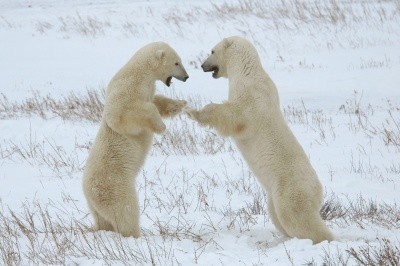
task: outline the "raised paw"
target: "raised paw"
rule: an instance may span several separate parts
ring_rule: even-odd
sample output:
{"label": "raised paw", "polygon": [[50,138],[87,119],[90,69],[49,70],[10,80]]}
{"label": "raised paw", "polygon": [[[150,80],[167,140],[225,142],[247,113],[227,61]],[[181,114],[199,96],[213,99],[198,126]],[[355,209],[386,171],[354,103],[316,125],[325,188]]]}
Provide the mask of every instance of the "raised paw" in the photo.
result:
{"label": "raised paw", "polygon": [[214,112],[214,109],[220,104],[211,103],[209,104],[208,104],[202,108],[204,109],[200,110],[204,113],[209,113]]}
{"label": "raised paw", "polygon": [[172,101],[168,104],[166,109],[167,113],[168,113],[172,116],[176,115],[182,112],[182,111],[187,104],[187,101],[183,100],[175,100],[173,101]]}
{"label": "raised paw", "polygon": [[206,125],[207,123],[207,115],[204,111],[204,109],[202,110],[197,110],[190,108],[185,108],[184,111],[189,117],[191,119],[197,122],[201,125]]}
{"label": "raised paw", "polygon": [[198,122],[203,125],[208,124],[209,122],[210,117],[214,114],[215,110],[215,108],[219,105],[217,104],[211,103],[204,106],[201,110],[197,110],[190,108],[185,108],[184,112],[185,111],[188,114],[190,118]]}
{"label": "raised paw", "polygon": [[160,121],[153,121],[152,126],[152,130],[156,133],[160,134],[164,132],[166,129],[166,125],[161,121],[163,120],[158,120]]}
{"label": "raised paw", "polygon": [[191,108],[189,107],[185,107],[183,111],[188,115],[190,119],[197,121],[198,121],[199,113],[199,111]]}

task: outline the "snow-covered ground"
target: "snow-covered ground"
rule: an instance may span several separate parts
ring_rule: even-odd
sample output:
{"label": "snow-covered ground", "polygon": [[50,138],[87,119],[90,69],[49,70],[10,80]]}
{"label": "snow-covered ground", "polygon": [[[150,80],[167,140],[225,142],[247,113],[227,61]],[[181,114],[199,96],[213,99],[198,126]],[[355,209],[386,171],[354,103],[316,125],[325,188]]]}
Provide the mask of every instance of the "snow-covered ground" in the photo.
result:
{"label": "snow-covered ground", "polygon": [[[389,264],[388,257],[398,264],[400,257],[400,151],[400,1],[299,1],[177,1],[76,1],[22,1],[0,0],[0,133],[0,264],[72,264],[241,265],[351,265],[369,262],[384,265]],[[153,149],[137,180],[142,215],[141,222],[143,236],[139,239],[125,238],[110,232],[89,232],[92,223],[81,188],[82,171],[91,144],[97,131],[104,89],[110,79],[138,48],[150,42],[162,40],[170,44],[180,55],[190,77],[186,83],[175,81],[169,89],[160,82],[156,90],[160,93],[189,100],[192,105],[201,106],[209,102],[220,102],[227,98],[228,85],[226,80],[214,79],[199,67],[214,45],[225,36],[240,35],[252,41],[260,53],[264,67],[278,87],[282,109],[291,128],[307,153],[325,188],[326,202],[321,213],[336,237],[335,241],[312,245],[311,240],[293,239],[283,241],[267,215],[265,194],[233,144],[205,128],[200,128],[184,115],[168,122],[168,132],[155,138]]]}

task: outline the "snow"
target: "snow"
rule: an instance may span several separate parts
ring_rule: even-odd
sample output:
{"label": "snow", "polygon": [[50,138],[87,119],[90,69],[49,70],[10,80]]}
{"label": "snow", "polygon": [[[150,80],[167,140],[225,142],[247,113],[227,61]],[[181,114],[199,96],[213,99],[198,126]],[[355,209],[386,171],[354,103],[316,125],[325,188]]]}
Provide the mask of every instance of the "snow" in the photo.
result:
{"label": "snow", "polygon": [[[214,80],[209,73],[202,73],[200,66],[214,45],[224,37],[235,35],[244,36],[254,43],[260,54],[264,67],[278,87],[282,109],[291,128],[309,157],[325,189],[326,197],[333,195],[344,204],[360,200],[393,206],[399,205],[400,146],[385,143],[385,129],[393,131],[399,139],[400,111],[400,13],[396,1],[369,2],[359,1],[337,1],[346,19],[337,22],[311,17],[297,19],[294,3],[315,5],[312,1],[285,1],[288,12],[275,1],[130,1],[52,1],[0,0],[0,91],[9,101],[22,102],[36,93],[58,99],[72,92],[82,95],[89,89],[101,91],[120,67],[144,44],[160,40],[167,42],[179,53],[190,77],[186,83],[175,80],[171,88],[166,88],[161,82],[157,83],[157,92],[173,97],[199,99],[202,105],[211,102],[222,102],[228,95],[228,80]],[[176,133],[185,146],[189,141],[179,136],[186,130],[197,139],[196,152],[184,152],[167,145],[162,148],[155,144],[137,179],[141,211],[142,237],[138,239],[124,238],[110,232],[59,233],[58,238],[78,244],[52,253],[56,260],[47,264],[76,264],[239,265],[300,265],[310,263],[322,264],[325,255],[345,254],[351,248],[357,249],[367,244],[380,247],[383,238],[398,244],[400,234],[399,222],[388,225],[366,218],[344,220],[340,218],[326,221],[336,237],[335,241],[314,245],[308,239],[282,239],[268,217],[263,190],[232,143],[217,136],[214,144],[201,141],[214,133],[197,125],[183,115],[167,123],[170,134],[155,137],[157,143]],[[27,209],[35,214],[34,218],[41,225],[40,206],[46,209],[56,224],[91,226],[92,222],[81,188],[82,171],[88,154],[88,149],[98,130],[98,123],[79,119],[63,119],[52,113],[43,118],[33,113],[8,118],[0,107],[0,208],[3,227],[14,212],[22,218]],[[20,264],[46,264],[45,256],[33,255],[31,239],[21,233],[13,239],[5,239],[7,233],[0,233],[2,247],[11,240],[15,245],[10,248],[21,255]],[[55,251],[55,245],[45,232],[37,233],[37,254]],[[321,7],[329,7],[333,1],[319,1]],[[121,255],[122,246],[128,250],[128,255]],[[348,265],[355,264],[355,258],[349,258]],[[244,3],[249,3],[251,13]]]}

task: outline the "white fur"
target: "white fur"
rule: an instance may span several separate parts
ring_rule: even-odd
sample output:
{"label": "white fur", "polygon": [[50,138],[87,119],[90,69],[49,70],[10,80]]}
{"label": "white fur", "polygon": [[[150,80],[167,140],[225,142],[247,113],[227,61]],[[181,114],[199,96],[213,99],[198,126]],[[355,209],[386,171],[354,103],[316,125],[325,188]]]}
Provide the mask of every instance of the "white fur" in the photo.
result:
{"label": "white fur", "polygon": [[316,173],[311,165],[307,156],[286,123],[280,109],[277,90],[273,82],[262,67],[257,51],[251,43],[241,37],[230,37],[220,42],[213,48],[213,52],[203,65],[203,69],[209,71],[218,67],[218,71],[213,74],[214,78],[225,77],[229,78],[229,96],[228,101],[222,104],[209,104],[199,111],[188,108],[187,112],[190,116],[201,124],[215,128],[221,135],[232,136],[242,154],[249,166],[268,193],[269,197],[268,207],[271,219],[279,231],[286,236],[312,239],[315,244],[325,240],[332,240],[333,236],[325,225],[319,213],[323,199],[323,190]]}
{"label": "white fur", "polygon": [[139,50],[119,72],[112,79],[107,89],[105,106],[99,130],[90,152],[84,172],[83,183],[83,190],[95,222],[94,230],[109,230],[118,232],[125,236],[140,237],[139,217],[140,213],[135,185],[135,180],[145,160],[152,143],[153,132],[161,133],[166,129],[161,117],[170,117],[179,113],[186,104],[186,101],[172,100],[160,95],[154,96],[156,80],[166,81],[170,75],[180,79],[186,79],[187,75],[179,57],[174,50],[165,43],[158,42],[147,45]]}

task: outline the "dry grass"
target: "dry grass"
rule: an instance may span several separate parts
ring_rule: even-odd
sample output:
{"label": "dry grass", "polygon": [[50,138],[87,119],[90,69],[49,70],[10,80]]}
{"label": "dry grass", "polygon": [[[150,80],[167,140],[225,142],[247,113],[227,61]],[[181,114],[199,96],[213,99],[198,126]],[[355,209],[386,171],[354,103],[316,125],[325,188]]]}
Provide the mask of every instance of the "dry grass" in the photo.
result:
{"label": "dry grass", "polygon": [[75,147],[70,151],[65,147],[59,145],[53,140],[47,139],[39,140],[31,133],[29,138],[23,142],[19,143],[15,143],[12,139],[0,145],[0,159],[4,162],[10,162],[20,164],[27,163],[32,166],[40,167],[44,167],[51,170],[53,175],[61,178],[73,176],[75,173],[79,173],[83,170],[84,162],[81,156],[82,150],[83,149],[87,151],[87,148],[83,147],[77,143],[75,143]]}
{"label": "dry grass", "polygon": [[56,28],[60,32],[65,34],[68,33],[75,33],[82,36],[95,37],[103,36],[106,30],[112,26],[108,18],[99,18],[96,16],[89,16],[91,15],[84,16],[77,12],[72,16],[62,16],[58,17],[58,21],[52,24],[52,23],[45,21],[38,20],[35,25],[36,25],[36,29],[39,33],[44,34],[48,31]]}
{"label": "dry grass", "polygon": [[[385,146],[392,147],[398,152],[400,148],[400,107],[388,100],[384,106],[374,106],[370,104],[364,104],[363,95],[355,91],[353,97],[338,107],[338,114],[343,114],[347,120],[346,129],[356,135],[361,133],[366,135],[370,140],[377,139],[382,140]],[[285,118],[289,124],[300,125],[304,126],[308,129],[318,134],[319,138],[315,139],[315,143],[326,145],[335,141],[337,137],[340,124],[339,120],[344,118],[335,114],[327,114],[322,110],[316,110],[308,108],[303,101],[300,105],[290,105],[282,107]],[[377,115],[377,112],[385,112],[383,119]],[[356,168],[354,165],[352,168]]]}
{"label": "dry grass", "polygon": [[[217,252],[225,250],[218,242],[218,234],[226,232],[245,234],[270,224],[267,209],[267,196],[229,140],[218,136],[213,131],[200,128],[182,116],[168,122],[168,131],[155,138],[151,156],[190,156],[224,154],[243,170],[233,174],[222,161],[218,172],[200,170],[195,172],[187,170],[167,171],[172,166],[162,163],[158,169],[146,169],[138,182],[142,215],[142,238],[136,240],[105,232],[92,233],[90,229],[91,217],[70,194],[63,194],[60,202],[27,201],[19,208],[11,208],[0,203],[0,265],[53,265],[90,263],[133,265],[182,265],[182,255],[199,264],[210,249]],[[66,38],[75,35],[88,38],[97,38],[117,33],[127,37],[170,38],[197,40],[202,34],[188,32],[193,25],[204,24],[205,28],[214,30],[217,35],[234,30],[249,38],[268,59],[265,49],[281,52],[293,38],[308,38],[312,49],[323,47],[327,49],[368,47],[389,41],[399,33],[395,26],[399,21],[400,1],[354,2],[332,0],[326,1],[288,1],[236,0],[196,6],[190,9],[168,6],[160,13],[150,6],[122,18],[76,14],[61,16],[54,19],[42,18],[32,21],[33,31],[44,35],[55,31]],[[355,92],[353,97],[338,107],[337,113],[328,113],[324,110],[309,108],[303,101],[298,105],[287,105],[282,110],[290,126],[298,126],[314,139],[310,143],[322,146],[336,145],[345,131],[347,137],[367,137],[371,144],[360,143],[354,150],[344,151],[350,153],[348,174],[390,182],[390,176],[400,174],[400,166],[396,160],[384,165],[371,164],[374,153],[381,152],[372,147],[383,143],[388,150],[396,155],[400,150],[400,105],[389,101],[385,106],[373,106],[365,103],[362,94]],[[54,119],[98,123],[101,118],[104,101],[104,89],[98,89],[79,94],[72,93],[59,97],[33,92],[32,96],[20,101],[12,101],[4,94],[0,95],[0,119],[15,119],[37,116],[47,120]],[[52,170],[52,177],[79,177],[92,142],[77,143],[71,148],[60,146],[52,139],[37,139],[31,131],[27,140],[22,142],[10,140],[0,143],[0,163],[26,164]],[[400,230],[400,207],[395,204],[388,204],[359,197],[355,199],[341,199],[337,195],[329,194],[321,210],[321,215],[330,226],[346,227],[352,225],[365,230],[378,227],[393,230]],[[374,242],[332,251],[326,248],[322,255],[322,265],[399,265],[399,243],[391,240],[380,239]],[[394,59],[386,56],[382,58],[364,58],[352,68],[359,69],[390,68]],[[12,18],[0,16],[0,28],[13,29],[20,27]],[[388,37],[377,39],[361,34],[367,28],[386,33]],[[294,67],[309,70],[324,67],[304,59]],[[188,62],[194,68],[198,68],[205,52],[201,51]],[[154,18],[151,25],[145,25],[135,19],[143,15]],[[205,104],[204,99],[188,99],[192,106],[200,107]],[[288,263],[295,264],[293,254],[285,247]],[[336,178],[336,170],[329,165],[330,178]],[[190,241],[190,249],[177,244],[183,241]],[[279,55],[279,62],[285,62],[287,54]],[[259,249],[263,256],[269,252]],[[160,30],[169,27],[168,33]],[[259,37],[255,32],[266,33]],[[316,265],[313,260],[306,265]]]}
{"label": "dry grass", "polygon": [[[340,250],[332,251],[329,249],[324,249],[323,261],[322,265],[327,266],[343,266],[352,265],[373,266],[377,265],[382,266],[398,266],[400,261],[400,244],[398,241],[394,242],[384,238],[383,239],[379,239],[378,243],[367,243],[358,247],[352,247],[344,251]],[[305,265],[318,265],[314,262],[309,262]]]}
{"label": "dry grass", "polygon": [[132,241],[123,238],[116,234],[90,234],[90,229],[79,220],[87,215],[79,209],[67,209],[66,204],[69,208],[73,204],[65,203],[61,210],[59,204],[53,203],[44,204],[37,202],[23,204],[21,213],[16,213],[11,210],[6,211],[3,209],[0,213],[0,257],[3,265],[19,265],[28,263],[38,265],[79,264],[80,258],[84,257],[92,262],[97,260],[107,265],[111,265],[117,262],[126,265],[134,265],[146,263],[159,264],[165,257],[171,256],[168,250],[161,247],[146,235],[143,242]]}
{"label": "dry grass", "polygon": [[[57,98],[50,95],[43,96],[35,90],[32,96],[20,102],[9,100],[6,95],[1,94],[0,103],[0,118],[4,119],[26,117],[37,115],[44,119],[60,118],[64,120],[99,122],[101,118],[104,105],[104,89],[99,90],[87,90],[84,94],[78,95],[72,92],[68,95]],[[355,133],[363,132],[371,138],[380,138],[386,146],[393,146],[398,152],[400,148],[400,107],[388,101],[386,107],[380,107],[362,103],[362,95],[355,91],[354,98],[348,100],[338,108],[338,112],[347,116],[348,120],[347,128]],[[218,152],[233,151],[233,147],[227,139],[219,137],[211,131],[203,131],[193,124],[185,119],[175,119],[169,122],[167,133],[155,139],[155,147],[166,155],[172,154],[176,155],[199,154],[214,154]],[[337,136],[336,128],[338,123],[332,115],[328,115],[322,110],[315,110],[308,108],[303,101],[300,106],[290,105],[283,107],[283,113],[288,123],[302,125],[319,135],[315,142],[326,145],[330,142],[335,141]],[[379,119],[378,122],[373,121],[373,115],[382,108],[388,112],[383,123]],[[195,97],[188,100],[189,104],[198,108],[205,104],[205,100]]]}
{"label": "dry grass", "polygon": [[[218,33],[234,30],[252,40],[260,50],[264,50],[266,41],[271,43],[269,48],[274,47],[285,47],[287,39],[281,37],[289,33],[289,39],[298,36],[306,36],[315,44],[312,49],[323,47],[330,49],[347,47],[352,48],[369,46],[390,41],[390,36],[396,36],[397,31],[392,25],[399,22],[399,4],[397,0],[387,1],[344,1],[332,0],[318,1],[282,0],[278,1],[248,0],[236,0],[213,3],[194,3],[190,8],[175,4],[166,5],[163,10],[156,10],[153,6],[144,4],[140,8],[124,7],[130,12],[124,17],[112,16],[113,13],[120,13],[120,11],[107,8],[94,11],[88,10],[84,13],[67,14],[52,18],[39,17],[30,22],[33,27],[33,33],[47,34],[56,32],[66,39],[76,35],[86,38],[99,38],[104,36],[116,34],[131,38],[141,38],[146,37],[151,39],[172,36],[179,39],[191,39],[195,40],[202,37],[195,33],[187,31],[195,25],[205,24],[207,28],[212,28]],[[390,65],[390,58],[381,60],[367,59],[360,63],[360,67],[365,68],[385,67]],[[388,33],[388,38],[379,39],[360,34],[366,28]],[[18,23],[13,22],[13,18],[0,16],[0,27],[9,28],[18,27]],[[316,37],[323,35],[327,32],[331,34],[322,42]],[[152,17],[151,23],[140,21],[143,16]],[[258,31],[266,34],[261,36],[253,33]],[[280,58],[285,60],[286,54]],[[161,29],[169,28],[167,32]],[[316,67],[311,62],[310,67]]]}
{"label": "dry grass", "polygon": [[382,126],[383,130],[380,132],[383,140],[386,146],[392,146],[396,147],[397,151],[400,151],[400,108],[396,107],[388,110],[388,117],[384,122]]}
{"label": "dry grass", "polygon": [[363,229],[367,227],[371,224],[375,224],[388,229],[400,229],[400,207],[396,204],[378,203],[372,200],[367,200],[360,196],[355,200],[348,199],[344,202],[334,195],[330,195],[326,200],[320,212],[323,219],[335,222],[340,226],[347,226],[351,224],[355,224],[359,227]]}
{"label": "dry grass", "polygon": [[66,120],[84,120],[94,122],[99,122],[101,118],[102,112],[104,105],[104,89],[99,90],[88,90],[82,95],[78,95],[71,91],[68,95],[57,98],[50,95],[41,95],[38,91],[34,91],[32,96],[27,98],[21,102],[9,100],[5,94],[0,94],[0,119],[25,117],[37,115],[44,119],[50,119],[56,117]]}
{"label": "dry grass", "polygon": [[393,243],[387,239],[381,239],[379,245],[379,246],[368,244],[357,249],[351,248],[346,251],[354,258],[355,258],[358,264],[367,266],[370,265],[383,265],[398,266],[400,262],[400,243]]}
{"label": "dry grass", "polygon": [[[61,118],[62,120],[81,121],[87,121],[97,123],[101,120],[102,113],[104,106],[104,89],[98,91],[94,90],[88,90],[85,94],[78,95],[72,92],[68,95],[57,98],[50,95],[43,96],[37,91],[33,92],[33,96],[26,99],[21,102],[9,100],[6,95],[1,94],[0,103],[0,119],[14,119],[24,117],[38,116],[44,119],[50,119]],[[209,130],[203,131],[195,125],[182,117],[182,119],[176,119],[169,121],[168,130],[162,135],[156,137],[154,143],[155,150],[153,152],[160,153],[164,155],[182,155],[215,154],[219,152],[231,152],[234,150],[229,140],[221,137]],[[34,157],[39,154],[45,155],[41,143],[31,139],[27,143],[21,144],[9,143],[0,147],[0,156],[3,158],[10,158],[13,154],[26,159]],[[203,105],[203,99],[195,98],[187,99],[192,106],[199,107]],[[53,146],[48,139],[44,141],[51,146]],[[65,155],[57,155],[64,158]]]}
{"label": "dry grass", "polygon": [[[203,197],[207,184],[196,183],[186,172],[181,172],[167,185],[163,182],[157,185],[152,184],[150,180],[145,180],[139,191],[147,190],[141,201],[144,224],[143,235],[141,239],[123,238],[118,234],[102,232],[92,233],[89,224],[88,210],[82,210],[70,195],[63,194],[60,202],[50,201],[46,203],[38,201],[25,202],[17,212],[0,204],[0,263],[6,265],[37,264],[79,264],[82,258],[94,262],[98,261],[110,265],[117,263],[126,265],[147,264],[155,265],[180,264],[176,252],[190,253],[194,261],[198,261],[208,247],[224,250],[214,238],[219,232],[227,231],[244,233],[253,230],[260,222],[260,217],[269,222],[265,207],[267,199],[259,188],[252,188],[248,193],[256,196],[240,208],[233,208],[228,201],[216,203],[218,207]],[[380,205],[361,198],[344,204],[334,195],[330,194],[322,212],[330,222],[342,225],[356,224],[362,228],[374,223],[389,228],[399,228],[400,210],[396,205]],[[399,259],[399,245],[384,239],[373,243],[351,248],[338,250],[334,253],[327,249],[323,255],[324,265],[347,265],[342,263],[356,259],[361,265],[393,265]],[[190,240],[195,248],[183,251],[177,250],[175,244],[184,241]],[[230,190],[233,185],[220,176],[214,187]],[[201,214],[195,219],[190,215],[194,212]],[[177,180],[183,180],[179,186],[175,185]],[[164,174],[154,173],[161,179]],[[213,193],[205,195],[212,199]],[[160,213],[169,213],[170,215],[160,215]],[[242,193],[235,192],[236,197]],[[292,257],[287,249],[289,259]],[[196,192],[198,197],[192,197]],[[311,261],[308,265],[313,265]]]}
{"label": "dry grass", "polygon": [[[50,201],[46,203],[37,201],[22,204],[20,211],[3,208],[0,213],[0,257],[5,265],[34,264],[77,264],[82,257],[92,262],[100,261],[108,265],[118,263],[126,265],[144,264],[161,265],[166,264],[179,264],[175,246],[177,241],[191,240],[195,248],[191,252],[194,261],[199,262],[208,248],[223,249],[213,237],[217,233],[225,230],[243,233],[250,231],[261,223],[265,225],[269,223],[266,205],[266,194],[246,167],[244,162],[233,153],[228,153],[243,169],[239,178],[233,178],[227,169],[211,175],[207,172],[193,173],[186,170],[177,171],[171,176],[167,164],[153,171],[143,173],[143,181],[139,183],[139,188],[144,224],[143,237],[139,240],[121,238],[118,234],[106,233],[91,233],[88,224],[90,224],[87,210],[80,209],[73,198],[66,194],[62,196],[62,202]],[[375,224],[388,228],[399,228],[400,212],[396,205],[379,204],[360,198],[355,201],[342,202],[335,195],[330,195],[321,212],[323,217],[333,224],[344,226],[355,224],[362,228]],[[45,153],[40,148],[30,143],[24,151],[16,151],[12,158],[34,162],[54,157],[58,163],[68,161],[64,158]],[[231,203],[231,200],[239,197],[245,199],[241,207]],[[226,201],[215,203],[215,195],[226,195]],[[195,220],[190,214],[200,213]],[[48,164],[49,169],[55,165]],[[167,216],[159,215],[167,212]]]}
{"label": "dry grass", "polygon": [[[194,250],[188,250],[183,252],[192,252],[193,260],[197,261],[203,256],[206,249],[210,247],[223,249],[213,238],[214,233],[226,227],[231,230],[238,228],[242,231],[246,231],[255,224],[256,216],[260,215],[259,206],[266,203],[249,204],[238,210],[232,210],[231,214],[217,210],[216,206],[205,197],[212,197],[206,192],[211,184],[207,182],[200,182],[186,171],[177,172],[168,182],[163,182],[166,174],[156,169],[151,179],[144,175],[144,180],[139,187],[139,191],[142,196],[141,201],[144,224],[142,239],[123,238],[118,234],[101,232],[93,234],[87,224],[90,223],[87,211],[79,208],[75,199],[69,195],[63,194],[60,202],[50,201],[46,203],[38,201],[24,203],[18,211],[9,209],[0,204],[0,264],[12,265],[29,264],[77,264],[82,257],[93,262],[99,261],[108,265],[117,263],[127,265],[147,264],[156,265],[175,264],[180,265],[179,261],[175,255],[176,250],[175,245],[177,241],[189,240],[193,242]],[[224,184],[228,180],[223,179],[219,181],[211,177],[204,176],[204,180],[213,182],[212,186],[224,189],[231,190],[230,184]],[[190,215],[195,212],[201,213],[203,218],[193,220]],[[221,218],[221,222],[214,221],[216,215]],[[255,201],[264,201],[264,198],[256,197]],[[165,212],[171,214],[167,216],[158,215]],[[248,190],[247,185],[243,190]],[[193,193],[197,194],[194,198]]]}

